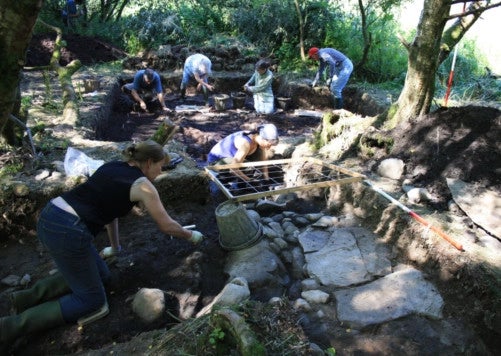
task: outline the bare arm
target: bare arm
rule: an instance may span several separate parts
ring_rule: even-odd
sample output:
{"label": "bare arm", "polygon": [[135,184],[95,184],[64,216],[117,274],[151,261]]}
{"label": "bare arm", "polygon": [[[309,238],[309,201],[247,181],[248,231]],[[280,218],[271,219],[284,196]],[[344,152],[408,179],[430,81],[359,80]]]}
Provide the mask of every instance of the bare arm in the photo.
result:
{"label": "bare arm", "polygon": [[131,188],[130,195],[131,201],[135,201],[139,202],[144,206],[159,228],[164,233],[188,240],[192,237],[192,231],[183,228],[180,224],[170,217],[161,202],[158,192],[151,182],[147,178],[143,177],[135,181]]}
{"label": "bare arm", "polygon": [[119,238],[118,218],[115,218],[112,222],[106,225],[106,227],[111,247],[115,250],[117,251],[121,250]]}
{"label": "bare arm", "polygon": [[[264,161],[268,159],[268,157],[267,153],[265,149],[261,149],[260,152],[260,161]],[[268,166],[263,166],[262,169],[263,174],[264,178],[265,179],[269,179],[269,175]]]}
{"label": "bare arm", "polygon": [[165,104],[163,92],[159,92],[157,95],[157,97],[162,107],[162,109],[166,111],[170,111],[166,106]]}
{"label": "bare arm", "polygon": [[[251,149],[251,146],[248,140],[244,139],[244,138],[239,137],[235,139],[235,147],[237,148],[237,152],[235,154],[233,158],[233,162],[231,163],[243,163],[245,159],[249,153]],[[232,172],[241,178],[245,181],[249,181],[251,179],[245,175],[240,169],[233,169]]]}
{"label": "bare arm", "polygon": [[147,107],[145,103],[141,98],[135,89],[131,89],[131,94],[135,101],[139,102],[142,109],[145,110],[147,109]]}
{"label": "bare arm", "polygon": [[194,74],[195,81],[196,80],[198,83],[197,88],[200,89],[204,86],[211,91],[213,90],[213,86],[204,81],[204,78],[200,76],[196,71]]}

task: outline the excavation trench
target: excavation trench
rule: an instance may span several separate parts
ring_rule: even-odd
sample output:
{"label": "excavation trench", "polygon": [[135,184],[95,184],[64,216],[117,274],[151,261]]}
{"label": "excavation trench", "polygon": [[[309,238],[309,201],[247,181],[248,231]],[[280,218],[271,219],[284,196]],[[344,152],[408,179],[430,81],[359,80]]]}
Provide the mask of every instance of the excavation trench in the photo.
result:
{"label": "excavation trench", "polygon": [[[210,190],[210,178],[203,171],[207,153],[216,142],[234,131],[251,128],[265,122],[271,122],[279,128],[281,141],[289,145],[289,150],[278,152],[274,158],[280,160],[289,158],[293,151],[290,147],[298,146],[318,129],[321,120],[319,116],[297,115],[295,109],[310,109],[315,105],[299,95],[290,108],[265,117],[254,114],[251,97],[247,97],[242,108],[234,108],[231,99],[231,92],[237,88],[229,86],[227,93],[230,98],[224,109],[213,110],[203,106],[203,96],[192,91],[184,101],[180,101],[174,92],[166,96],[167,106],[175,111],[167,116],[179,129],[173,138],[172,150],[185,158],[182,162],[166,174],[164,183],[159,182],[159,190],[166,204],[183,223],[195,223],[199,229],[207,234],[209,241],[200,249],[201,253],[187,259],[198,264],[203,260],[203,277],[199,275],[200,300],[211,300],[205,289],[208,285],[204,279],[210,280],[212,297],[233,277],[223,262],[235,253],[221,248],[220,237],[215,212],[220,204],[235,197],[250,210],[259,212],[259,224],[264,225],[263,240],[253,238],[253,248],[261,248],[262,240],[269,244],[284,268],[276,277],[281,281],[262,285],[255,281],[250,283],[251,298],[266,302],[272,297],[286,296],[293,301],[301,297],[301,283],[306,278],[323,279],[313,271],[298,274],[298,267],[294,260],[298,247],[304,249],[304,245],[295,240],[287,240],[286,247],[277,247],[277,237],[270,232],[271,221],[282,224],[290,218],[296,221],[301,232],[315,222],[305,223],[303,218],[312,214],[320,214],[330,217],[333,224],[325,226],[317,226],[312,229],[348,231],[354,236],[361,226],[368,231],[374,231],[373,239],[386,246],[391,269],[404,265],[418,265],[424,271],[430,272],[439,259],[455,258],[457,251],[449,245],[445,246],[418,227],[410,224],[406,216],[361,183],[362,179],[324,186],[313,185],[282,192],[281,201],[278,194],[266,195],[261,188],[247,187],[241,193],[241,188],[230,181],[211,180],[220,183],[219,191]],[[114,141],[137,141],[150,138],[166,116],[143,113],[122,113],[112,110],[106,120],[101,121],[96,130],[96,137],[101,140]],[[314,312],[302,310],[303,327],[312,341],[324,346],[330,343],[342,347],[353,342],[352,336],[344,332],[334,301],[318,308],[329,315],[326,319],[318,318]],[[415,323],[436,329],[443,327],[442,322],[431,322],[417,312],[381,322],[379,337],[388,337],[404,323]],[[431,339],[420,332],[418,344],[430,352],[449,349],[445,345],[430,347]],[[459,267],[454,263],[443,263],[439,272],[433,270],[432,279]],[[281,165],[276,183],[283,183],[288,175],[297,174],[297,168],[289,171]],[[331,285],[327,283],[319,288],[332,295],[348,285]],[[481,349],[482,345],[466,335],[470,329],[465,324],[463,332],[472,349]],[[380,185],[391,192],[398,191],[399,187],[389,181],[382,180]],[[430,244],[439,244],[439,256],[429,256],[427,250]],[[180,303],[178,294],[175,308],[183,315],[187,315],[189,307]],[[359,102],[357,92],[348,91],[346,103]],[[255,202],[264,197],[276,204],[258,206]],[[367,331],[364,327],[353,325],[363,337]],[[119,93],[118,86],[112,90],[112,97],[116,98]],[[324,105],[328,106],[329,97],[324,95]],[[197,208],[203,210],[202,217],[198,218]],[[185,166],[193,169],[185,176]],[[364,282],[378,279],[376,275]],[[188,192],[183,190],[188,180]],[[169,183],[169,176],[174,176],[173,181]],[[417,332],[411,328],[405,332]],[[348,264],[349,260],[338,262]],[[394,346],[385,346],[389,350]]]}
{"label": "excavation trench", "polygon": [[[482,271],[482,265],[411,221],[408,216],[359,181],[345,184],[289,192],[266,199],[277,204],[256,206],[254,199],[242,202],[248,210],[257,212],[263,229],[263,238],[249,249],[265,250],[261,243],[266,243],[277,258],[276,263],[284,267],[271,283],[257,285],[251,282],[251,298],[267,302],[271,296],[285,297],[293,302],[300,298],[307,274],[326,282],[317,288],[330,295],[329,302],[315,304],[311,311],[298,309],[295,316],[311,340],[325,349],[330,346],[347,353],[374,350],[382,354],[410,353],[415,354],[455,354],[467,352],[485,354],[482,342],[488,345],[487,349],[496,349],[496,300],[494,292],[485,286],[494,285]],[[316,102],[325,96],[301,85],[297,85],[297,94],[290,108],[267,117],[260,117],[253,112],[251,98],[247,97],[243,108],[233,108],[230,101],[226,110],[206,110],[201,95],[189,90],[187,101],[179,102],[176,90],[177,78],[164,78],[167,89],[166,102],[171,110],[183,105],[194,110],[178,110],[167,117],[180,128],[168,144],[169,150],[184,159],[172,169],[165,171],[156,183],[165,206],[170,215],[183,225],[194,225],[208,237],[200,247],[161,234],[152,220],[141,211],[135,211],[120,221],[121,241],[125,251],[110,263],[116,280],[108,291],[110,313],[106,318],[91,324],[83,330],[70,326],[61,327],[32,337],[18,348],[19,353],[55,354],[74,353],[85,350],[119,351],[121,343],[133,343],[129,351],[148,348],[133,337],[152,330],[170,328],[179,322],[171,316],[189,318],[211,302],[233,275],[227,269],[227,259],[240,251],[226,251],[219,243],[220,234],[215,214],[217,207],[229,198],[221,192],[211,193],[210,180],[204,172],[206,155],[215,143],[230,133],[266,122],[274,123],[278,128],[283,145],[274,159],[288,159],[294,150],[304,149],[303,141],[318,129],[321,119],[317,116],[298,116],[295,110],[311,110],[315,107],[325,107]],[[398,272],[402,265],[417,267],[437,289],[445,302],[442,317],[435,319],[418,312],[385,322],[379,321],[364,327],[345,319],[339,305],[345,296],[340,294],[352,286],[333,286],[327,276],[312,268],[306,272],[295,262],[306,256],[307,243],[330,240],[325,233],[348,236],[355,252],[370,239],[385,247],[392,272]],[[99,105],[91,104],[96,111],[82,111],[84,125],[92,131],[92,148],[80,147],[94,158],[116,159],[120,150],[129,142],[149,139],[166,117],[154,114],[118,112],[115,103],[121,89],[115,78],[101,87],[107,91]],[[33,280],[41,278],[54,268],[51,259],[37,243],[32,234],[23,238],[25,245],[11,244],[2,251],[2,269],[11,273],[30,273]],[[141,288],[158,288],[166,292],[166,307],[170,311],[149,325],[139,321],[131,311],[130,298]],[[353,88],[347,88],[346,101],[348,110],[366,115],[376,115],[366,96]],[[370,265],[367,261],[352,265],[356,258],[340,257],[322,270],[333,271],[340,266],[350,267],[354,271],[361,265]],[[400,187],[390,180],[369,176],[381,188],[397,197],[401,195]],[[221,85],[218,94],[238,91],[245,77],[228,79],[227,87]],[[284,227],[292,223],[300,233],[295,241],[294,234],[272,235],[277,223]],[[331,226],[311,226],[317,222],[306,220],[310,213],[330,218]],[[354,171],[368,171],[360,167],[360,161],[347,158],[340,162]],[[13,288],[5,288],[1,299],[3,315],[8,313],[7,293]],[[109,244],[103,231],[94,241],[98,249]],[[445,214],[433,214],[433,223],[452,222]],[[301,234],[310,227],[317,239],[309,239]],[[45,201],[52,197],[45,191],[36,193],[44,196],[36,201]],[[373,276],[358,286],[366,285],[381,278]],[[66,133],[67,127],[62,125],[54,129]],[[56,195],[64,188],[58,187],[49,194]],[[18,267],[21,256],[28,262]],[[470,307],[474,298],[476,307]]]}

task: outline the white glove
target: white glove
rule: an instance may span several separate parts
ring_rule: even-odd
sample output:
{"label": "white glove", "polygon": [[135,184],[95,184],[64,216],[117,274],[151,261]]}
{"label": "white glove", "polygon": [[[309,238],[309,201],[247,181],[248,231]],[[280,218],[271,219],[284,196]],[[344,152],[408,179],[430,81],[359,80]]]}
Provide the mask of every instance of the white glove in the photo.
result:
{"label": "white glove", "polygon": [[109,247],[105,247],[100,253],[101,258],[109,258],[117,255],[122,249],[120,245],[118,248],[114,248],[110,246]]}
{"label": "white glove", "polygon": [[205,237],[201,232],[194,230],[193,229],[192,234],[189,240],[189,241],[196,245],[203,241],[205,238]]}
{"label": "white glove", "polygon": [[315,79],[311,84],[311,86],[312,88],[316,86],[317,81]]}

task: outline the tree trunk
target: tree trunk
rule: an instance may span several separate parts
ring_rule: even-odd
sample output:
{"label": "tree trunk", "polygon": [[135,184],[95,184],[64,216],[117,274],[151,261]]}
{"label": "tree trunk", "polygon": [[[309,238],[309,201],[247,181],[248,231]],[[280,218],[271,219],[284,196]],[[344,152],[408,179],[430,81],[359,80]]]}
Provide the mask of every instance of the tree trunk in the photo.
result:
{"label": "tree trunk", "polygon": [[21,70],[25,63],[26,52],[32,35],[33,28],[43,3],[43,0],[21,0],[14,2],[10,0],[0,0],[0,70],[2,74],[0,78],[0,132],[3,138],[5,138],[10,145],[16,142],[9,142],[12,133],[4,133],[5,128],[12,130],[13,126],[7,124],[16,102]]}
{"label": "tree trunk", "polygon": [[362,56],[357,66],[356,70],[363,68],[367,60],[371,46],[372,42],[372,37],[368,30],[367,17],[367,9],[364,5],[363,0],[358,0],[358,4],[360,12],[361,20],[362,36],[364,44],[363,53],[362,51]]}
{"label": "tree trunk", "polygon": [[303,15],[301,11],[301,7],[299,3],[299,0],[294,0],[294,2],[296,13],[298,20],[299,33],[299,37],[300,53],[302,61],[305,61],[306,57],[304,45],[304,29],[305,25]]}
{"label": "tree trunk", "polygon": [[438,66],[445,60],[452,49],[484,11],[494,7],[501,6],[501,2],[479,1],[473,2],[465,13],[466,17],[461,18],[462,14],[458,14],[459,20],[444,32],[446,21],[455,18],[449,16],[451,0],[425,0],[416,36],[413,42],[409,44],[404,43],[409,52],[408,69],[404,87],[397,102],[391,107],[387,114],[386,121],[387,128],[392,128],[400,122],[409,120],[429,113],[435,90],[435,77]]}
{"label": "tree trunk", "polygon": [[409,54],[408,63],[408,69],[405,82],[404,87],[397,102],[392,108],[389,114],[394,114],[387,123],[393,128],[397,123],[418,117],[427,114],[431,105],[435,89],[435,75],[438,65],[438,58],[442,35],[450,9],[450,0],[425,0],[420,22],[418,25],[416,37],[413,42],[409,44],[408,49]]}

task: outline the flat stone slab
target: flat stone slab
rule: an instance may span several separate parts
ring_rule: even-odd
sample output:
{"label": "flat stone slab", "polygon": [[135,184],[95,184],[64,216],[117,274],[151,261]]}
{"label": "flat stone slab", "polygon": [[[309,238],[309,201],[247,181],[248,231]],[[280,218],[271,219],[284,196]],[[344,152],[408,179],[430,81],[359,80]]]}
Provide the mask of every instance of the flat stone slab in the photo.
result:
{"label": "flat stone slab", "polygon": [[369,231],[362,228],[339,228],[332,231],[316,229],[310,229],[299,235],[299,241],[303,249],[307,265],[306,270],[310,277],[317,278],[321,284],[328,286],[343,287],[363,283],[371,280],[376,276],[384,275],[391,272],[391,265],[387,256],[388,252],[381,246],[377,247],[376,237]]}
{"label": "flat stone slab", "polygon": [[425,280],[423,275],[420,271],[409,267],[395,272],[363,286],[333,292],[337,302],[337,309],[338,319],[342,322],[357,328],[369,325],[382,323],[412,314],[418,314],[438,319],[442,317],[443,299],[432,284]]}
{"label": "flat stone slab", "polygon": [[199,105],[179,105],[175,107],[175,111],[178,112],[208,112],[211,110],[208,107]]}
{"label": "flat stone slab", "polygon": [[447,178],[447,184],[454,200],[465,213],[477,224],[499,239],[501,239],[501,195],[497,192],[478,185],[467,183],[457,179]]}

